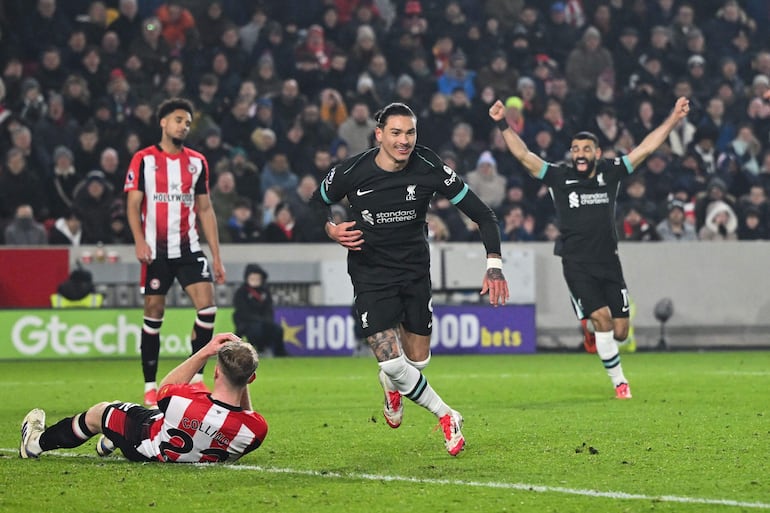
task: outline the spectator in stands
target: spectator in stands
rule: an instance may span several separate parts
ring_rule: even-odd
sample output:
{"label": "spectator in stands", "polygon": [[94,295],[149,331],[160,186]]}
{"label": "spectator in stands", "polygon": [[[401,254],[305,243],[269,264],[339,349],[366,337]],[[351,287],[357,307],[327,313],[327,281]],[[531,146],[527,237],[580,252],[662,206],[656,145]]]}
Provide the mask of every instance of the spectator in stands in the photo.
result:
{"label": "spectator in stands", "polygon": [[56,219],[48,236],[48,243],[51,245],[67,245],[75,248],[79,247],[82,235],[82,224],[80,219],[75,211],[69,210],[61,216]]}
{"label": "spectator in stands", "polygon": [[334,130],[338,130],[340,125],[349,117],[348,109],[340,92],[334,89],[326,88],[320,92],[320,119]]}
{"label": "spectator in stands", "polygon": [[[216,182],[210,193],[212,206],[216,214],[218,232],[220,235],[220,242],[225,243],[232,242],[231,236],[227,228],[229,219],[228,214],[232,212],[236,201],[239,197],[236,187],[235,177],[229,169],[220,169],[218,171]],[[229,160],[219,162],[218,167],[225,163],[229,164]]]}
{"label": "spectator in stands", "polygon": [[456,155],[456,171],[463,176],[468,172],[475,168],[478,161],[480,152],[474,148],[473,129],[469,123],[459,123],[453,127],[450,141],[440,147],[440,151],[450,150]]}
{"label": "spectator in stands", "polygon": [[270,98],[279,94],[282,86],[282,79],[277,75],[276,70],[275,62],[273,58],[270,54],[265,54],[258,59],[256,66],[248,77],[254,82],[258,92],[261,97]]}
{"label": "spectator in stands", "polygon": [[340,126],[336,134],[347,143],[349,150],[353,153],[360,153],[372,146],[372,142],[373,134],[376,123],[371,117],[371,114],[367,103],[362,101],[355,101],[352,106],[349,117]]}
{"label": "spectator in stands", "polygon": [[275,315],[273,307],[273,298],[267,283],[268,274],[259,264],[248,264],[244,271],[244,281],[235,292],[233,298],[233,321],[236,333],[244,337],[261,353],[269,352],[275,357],[289,356],[284,345],[284,335],[282,326],[275,322]]}
{"label": "spectator in stands", "polygon": [[262,242],[272,243],[297,242],[295,230],[296,224],[292,208],[288,202],[281,202],[276,206],[273,220],[264,227],[264,232]]}
{"label": "spectator in stands", "polygon": [[325,219],[319,218],[314,211],[310,202],[313,194],[319,185],[319,180],[311,174],[305,174],[299,180],[297,187],[293,191],[288,191],[287,200],[291,206],[296,222],[295,237],[297,241],[304,242],[327,242],[328,239],[324,230]]}
{"label": "spectator in stands", "polygon": [[271,187],[276,186],[283,190],[285,194],[297,187],[298,181],[297,175],[291,169],[289,160],[287,154],[279,151],[274,153],[270,159],[261,170],[260,181],[260,190],[265,191]]}
{"label": "spectator in stands", "polygon": [[35,78],[29,77],[21,81],[21,93],[20,97],[13,107],[13,110],[18,113],[20,120],[27,125],[32,126],[37,122],[44,117],[47,111],[47,106],[44,95],[42,93],[39,82]]}
{"label": "spectator in stands", "polygon": [[305,96],[301,94],[298,82],[294,79],[285,79],[282,85],[280,93],[272,102],[273,108],[273,113],[280,122],[282,126],[287,128],[292,126],[298,118],[307,102]]}
{"label": "spectator in stands", "polygon": [[104,174],[107,184],[111,187],[113,191],[120,191],[124,185],[125,179],[125,173],[121,167],[121,164],[118,151],[114,148],[110,147],[106,147],[101,151],[99,168]]}
{"label": "spectator in stands", "polygon": [[241,197],[235,200],[226,228],[229,233],[229,242],[236,243],[249,243],[258,242],[261,237],[261,229],[259,224],[253,215],[253,206],[251,200],[245,197]]}
{"label": "spectator in stands", "polygon": [[39,176],[27,168],[27,162],[21,149],[12,148],[5,153],[5,165],[3,171],[0,175],[0,219],[8,220],[16,214],[17,208],[21,205],[27,205],[42,219],[46,218],[48,209],[45,195]]}
{"label": "spectator in stands", "polygon": [[602,44],[602,38],[600,32],[594,27],[589,27],[584,33],[578,46],[568,56],[565,68],[565,73],[570,87],[576,91],[586,93],[594,90],[599,76],[607,70],[614,69],[612,55]]}
{"label": "spectator in stands", "polygon": [[139,38],[142,28],[142,21],[138,14],[138,0],[120,0],[118,4],[118,16],[108,25],[108,29],[115,32],[118,36],[123,49],[129,48],[134,39]]}
{"label": "spectator in stands", "polygon": [[703,241],[718,241],[737,240],[738,219],[736,213],[730,205],[722,200],[713,201],[707,206],[704,224],[698,232],[699,239]]}
{"label": "spectator in stands", "polygon": [[162,26],[161,34],[171,50],[172,55],[180,55],[183,50],[196,48],[199,42],[199,36],[196,26],[195,19],[191,12],[183,6],[181,1],[177,0],[168,0],[157,9],[156,14]]}
{"label": "spectator in stands", "polygon": [[62,89],[62,93],[64,104],[64,109],[67,115],[75,120],[80,125],[84,124],[92,115],[91,104],[91,98],[87,83],[79,74],[70,74],[65,80]]}
{"label": "spectator in stands", "polygon": [[63,67],[61,51],[57,46],[50,46],[43,49],[42,53],[39,59],[39,67],[34,77],[38,80],[42,94],[47,95],[53,91],[58,92],[60,91],[67,76],[67,70]]}
{"label": "spectator in stands", "polygon": [[668,204],[666,217],[657,225],[655,229],[662,241],[692,241],[698,239],[697,233],[691,223],[686,222],[685,213],[685,203],[677,199],[673,199]]}
{"label": "spectator in stands", "polygon": [[37,0],[35,11],[18,21],[21,25],[20,36],[21,34],[22,47],[25,51],[24,58],[29,61],[34,61],[45,48],[52,46],[63,48],[65,45],[72,26],[63,13],[58,9],[56,0]]}
{"label": "spectator in stands", "polygon": [[137,59],[141,62],[141,67],[147,75],[150,83],[157,84],[164,71],[171,56],[171,49],[165,39],[161,35],[162,26],[160,21],[157,17],[151,16],[142,21],[141,37],[134,39],[129,48],[129,55],[135,55]]}
{"label": "spectator in stands", "polygon": [[230,153],[230,164],[229,168],[235,177],[236,189],[239,195],[249,198],[253,202],[258,202],[260,195],[260,179],[259,168],[249,159],[246,151],[240,147],[233,147]]}
{"label": "spectator in stands", "polygon": [[750,205],[744,210],[737,233],[738,239],[741,240],[763,240],[767,239],[767,228],[761,217],[760,211],[757,207]]}
{"label": "spectator in stands", "polygon": [[265,7],[259,4],[251,7],[251,12],[248,21],[239,28],[239,38],[241,46],[248,54],[252,54],[254,48],[263,30],[267,23],[268,19]]}
{"label": "spectator in stands", "polygon": [[465,180],[468,185],[484,203],[494,210],[498,208],[502,203],[505,196],[506,186],[506,179],[498,173],[497,166],[497,162],[489,151],[483,151],[479,157],[475,169],[467,173]]}
{"label": "spectator in stands", "polygon": [[624,241],[656,241],[661,239],[655,228],[654,220],[648,220],[642,213],[643,208],[637,201],[631,201],[624,206],[624,211],[618,231],[619,240]]}
{"label": "spectator in stands", "polygon": [[705,190],[696,194],[695,199],[695,226],[698,233],[704,225],[708,216],[708,208],[711,203],[718,201],[727,203],[731,210],[735,211],[736,199],[728,193],[726,185],[724,181],[718,177],[714,176],[709,181]]}
{"label": "spectator in stands", "polygon": [[263,56],[267,55],[271,56],[275,64],[277,75],[284,80],[293,75],[295,68],[294,48],[292,43],[286,36],[283,25],[274,20],[268,22],[265,27],[260,33],[258,41],[252,52],[251,61],[256,62]]}
{"label": "spectator in stands", "polygon": [[66,114],[63,97],[59,93],[53,92],[49,94],[47,114],[38,121],[33,128],[34,138],[34,148],[42,169],[49,169],[52,165],[52,152],[58,146],[73,147],[75,142],[77,132],[79,127],[77,122]]}
{"label": "spectator in stands", "polygon": [[[200,40],[200,44],[202,48],[210,48],[220,43],[222,35],[231,28],[235,31],[236,40],[240,38],[240,32],[235,24],[228,18],[224,12],[221,0],[215,0],[207,3],[205,9],[200,15],[196,17],[195,21]],[[238,40],[238,46],[242,48]]]}
{"label": "spectator in stands", "polygon": [[74,160],[73,154],[71,150],[65,146],[58,146],[54,149],[52,160],[53,160],[52,171],[49,179],[45,181],[46,185],[46,203],[49,208],[49,216],[55,219],[64,216],[71,211],[73,198],[73,192],[75,187],[82,179],[86,175],[77,173],[73,164]]}
{"label": "spectator in stands", "polygon": [[43,245],[47,245],[48,241],[46,230],[43,225],[35,221],[34,212],[31,206],[27,204],[20,204],[16,209],[14,218],[4,230],[4,239],[6,245],[18,245],[22,246]]}
{"label": "spectator in stands", "polygon": [[[669,194],[673,188],[674,178],[672,173],[669,167],[670,159],[668,155],[661,151],[655,151],[649,156],[644,165],[645,169],[642,173],[645,184],[645,196],[657,206],[659,210],[665,207]],[[656,215],[657,219],[663,216]]]}
{"label": "spectator in stands", "polygon": [[534,229],[535,227],[534,218],[526,213],[523,207],[519,204],[513,204],[505,207],[502,212],[502,219],[500,223],[501,240],[506,241],[516,241],[521,242],[534,240]]}
{"label": "spectator in stands", "polygon": [[10,130],[11,143],[11,147],[21,150],[24,155],[28,169],[36,175],[43,181],[46,177],[46,172],[49,162],[45,149],[38,151],[33,145],[32,131],[26,126],[22,124]]}
{"label": "spectator in stands", "polygon": [[73,194],[73,208],[82,221],[83,232],[81,240],[83,244],[107,243],[110,239],[110,217],[111,207],[114,197],[114,193],[103,172],[97,169],[89,172],[76,188]]}

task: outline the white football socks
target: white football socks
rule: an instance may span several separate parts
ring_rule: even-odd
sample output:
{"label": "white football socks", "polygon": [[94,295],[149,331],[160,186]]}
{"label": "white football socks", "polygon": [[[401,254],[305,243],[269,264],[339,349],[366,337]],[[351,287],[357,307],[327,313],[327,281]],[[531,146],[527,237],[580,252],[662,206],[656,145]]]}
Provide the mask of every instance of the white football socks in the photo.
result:
{"label": "white football socks", "polygon": [[613,331],[601,332],[595,332],[597,353],[601,360],[614,386],[627,382],[622,370],[617,342],[614,340]]}
{"label": "white football socks", "polygon": [[404,356],[400,355],[399,357],[379,363],[380,367],[390,380],[394,386],[403,396],[434,413],[438,417],[448,414],[451,410],[448,406],[432,388],[425,377],[414,367],[407,363]]}

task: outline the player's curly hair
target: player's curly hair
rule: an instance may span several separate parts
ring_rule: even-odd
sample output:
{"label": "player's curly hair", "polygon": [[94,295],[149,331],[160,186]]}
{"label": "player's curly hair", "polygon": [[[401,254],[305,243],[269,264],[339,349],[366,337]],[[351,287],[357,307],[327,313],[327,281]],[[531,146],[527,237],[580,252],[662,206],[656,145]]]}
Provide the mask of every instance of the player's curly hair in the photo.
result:
{"label": "player's curly hair", "polygon": [[194,115],[194,109],[193,105],[189,100],[182,98],[171,98],[164,101],[158,106],[156,111],[157,119],[161,120],[169,114],[177,110],[183,110],[187,112],[192,116]]}
{"label": "player's curly hair", "polygon": [[236,387],[242,387],[247,385],[252,375],[256,370],[258,366],[258,356],[254,347],[250,343],[235,341],[228,341],[219,348],[217,355],[217,362],[221,370],[229,382]]}

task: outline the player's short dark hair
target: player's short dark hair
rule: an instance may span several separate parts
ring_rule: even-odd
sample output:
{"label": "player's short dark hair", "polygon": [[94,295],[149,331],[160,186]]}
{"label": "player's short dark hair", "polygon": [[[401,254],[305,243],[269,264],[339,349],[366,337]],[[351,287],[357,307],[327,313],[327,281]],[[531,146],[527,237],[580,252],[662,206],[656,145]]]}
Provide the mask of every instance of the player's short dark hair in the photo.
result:
{"label": "player's short dark hair", "polygon": [[593,142],[595,146],[599,147],[599,141],[597,136],[593,133],[589,131],[582,131],[575,134],[572,138],[572,140],[589,140]]}
{"label": "player's short dark hair", "polygon": [[251,376],[256,370],[258,366],[258,358],[257,353],[253,346],[249,343],[234,341],[228,341],[220,347],[217,353],[217,362],[222,372],[228,381],[235,387],[242,387],[247,385]]}
{"label": "player's short dark hair", "polygon": [[158,121],[160,120],[176,110],[183,110],[187,112],[193,117],[194,112],[194,108],[192,104],[189,100],[181,98],[171,98],[162,102],[158,107],[156,112]]}
{"label": "player's short dark hair", "polygon": [[389,104],[374,114],[374,119],[380,128],[384,127],[387,122],[387,119],[392,116],[409,116],[416,120],[416,116],[409,106],[403,103],[397,102]]}

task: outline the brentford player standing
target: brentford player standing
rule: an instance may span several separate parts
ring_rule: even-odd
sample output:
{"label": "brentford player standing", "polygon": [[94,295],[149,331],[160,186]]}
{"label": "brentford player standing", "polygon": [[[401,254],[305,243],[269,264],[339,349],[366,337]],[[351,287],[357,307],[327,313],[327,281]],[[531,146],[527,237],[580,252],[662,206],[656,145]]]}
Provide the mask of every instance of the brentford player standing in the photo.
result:
{"label": "brentford player standing", "polygon": [[[197,313],[191,336],[193,354],[207,344],[212,337],[216,312],[212,279],[221,284],[225,282],[225,270],[220,257],[216,218],[209,196],[209,169],[205,157],[200,153],[185,147],[183,143],[190,130],[194,106],[186,99],[172,98],[158,105],[157,114],[162,134],[160,143],[140,150],[133,156],[127,172],[124,190],[127,194],[127,217],[134,238],[136,256],[141,265],[140,289],[144,295],[144,314],[141,338],[141,357],[145,383],[144,403],[153,407],[157,402],[157,386],[156,381],[160,343],[160,330],[164,317],[166,295],[174,280],[178,280],[193,303]],[[199,221],[212,255],[212,267],[202,250],[196,225]],[[203,371],[201,367],[191,382],[202,384]]]}

